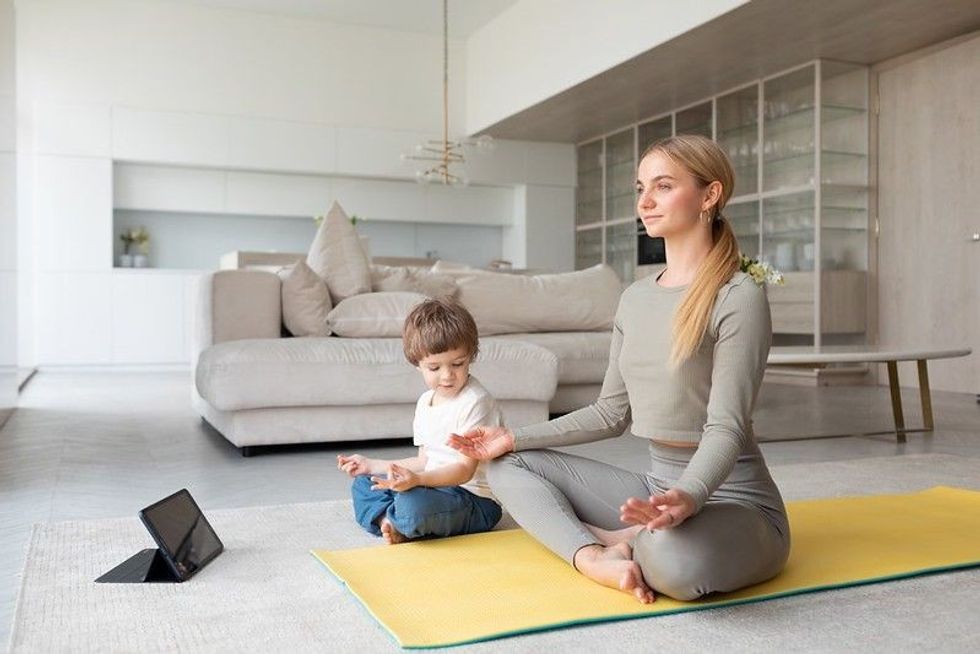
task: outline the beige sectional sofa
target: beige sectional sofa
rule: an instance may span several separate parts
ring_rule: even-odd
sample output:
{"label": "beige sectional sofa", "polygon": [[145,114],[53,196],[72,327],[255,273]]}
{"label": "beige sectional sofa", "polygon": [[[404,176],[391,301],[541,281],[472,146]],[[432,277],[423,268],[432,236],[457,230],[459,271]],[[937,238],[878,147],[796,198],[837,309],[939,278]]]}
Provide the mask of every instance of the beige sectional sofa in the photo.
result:
{"label": "beige sectional sofa", "polygon": [[[404,359],[399,338],[284,337],[280,276],[270,272],[250,270],[223,270],[204,275],[200,280],[196,323],[193,405],[202,417],[248,457],[258,445],[411,437],[412,416],[418,396],[425,390],[419,372]],[[595,331],[559,331],[481,336],[481,351],[471,370],[500,402],[507,424],[516,427],[548,419],[549,414],[563,413],[589,403],[597,397],[608,359],[611,332],[606,328]],[[481,306],[480,295],[461,282],[461,300],[474,314],[478,321],[500,318],[500,308]],[[508,290],[508,304],[524,312],[513,290]],[[562,324],[553,309],[543,324]],[[472,288],[488,285],[488,279],[480,277]],[[574,312],[577,299],[562,303]]]}

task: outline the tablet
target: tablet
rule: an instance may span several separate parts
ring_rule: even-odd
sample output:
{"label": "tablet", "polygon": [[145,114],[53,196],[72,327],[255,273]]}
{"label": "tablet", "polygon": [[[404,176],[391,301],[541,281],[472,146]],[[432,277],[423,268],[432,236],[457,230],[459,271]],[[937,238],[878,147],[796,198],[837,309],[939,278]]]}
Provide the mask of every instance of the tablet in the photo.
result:
{"label": "tablet", "polygon": [[177,580],[186,581],[223,551],[223,545],[187,489],[181,490],[143,509],[138,515],[156,542],[164,560]]}

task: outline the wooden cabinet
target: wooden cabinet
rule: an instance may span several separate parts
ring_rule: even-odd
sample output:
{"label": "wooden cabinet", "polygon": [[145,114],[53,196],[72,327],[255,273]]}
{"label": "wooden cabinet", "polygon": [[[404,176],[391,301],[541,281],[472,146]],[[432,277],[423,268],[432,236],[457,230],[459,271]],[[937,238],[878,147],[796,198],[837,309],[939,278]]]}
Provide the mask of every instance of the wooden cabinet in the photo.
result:
{"label": "wooden cabinet", "polygon": [[865,311],[867,295],[867,279],[864,271],[837,270],[820,273],[818,292],[814,272],[784,272],[785,282],[784,286],[772,286],[767,289],[771,309],[774,333],[805,335],[813,335],[819,307],[819,327],[822,334],[847,334],[864,333],[866,326]]}

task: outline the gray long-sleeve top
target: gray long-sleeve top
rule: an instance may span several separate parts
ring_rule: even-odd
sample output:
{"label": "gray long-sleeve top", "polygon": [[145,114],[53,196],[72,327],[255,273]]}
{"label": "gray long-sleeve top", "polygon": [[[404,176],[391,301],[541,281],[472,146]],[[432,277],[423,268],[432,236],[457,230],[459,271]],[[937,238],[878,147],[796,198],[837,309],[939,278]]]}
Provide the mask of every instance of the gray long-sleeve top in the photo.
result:
{"label": "gray long-sleeve top", "polygon": [[621,435],[632,419],[632,434],[649,439],[698,443],[698,448],[675,487],[694,497],[697,512],[731,472],[741,451],[754,437],[751,418],[771,344],[771,318],[766,294],[747,274],[738,272],[720,288],[704,339],[695,354],[674,371],[667,366],[672,344],[673,316],[688,287],[662,287],[651,277],[635,282],[623,292],[615,318],[608,365],[599,398],[593,404],[553,420],[514,430],[516,451],[579,444]]}

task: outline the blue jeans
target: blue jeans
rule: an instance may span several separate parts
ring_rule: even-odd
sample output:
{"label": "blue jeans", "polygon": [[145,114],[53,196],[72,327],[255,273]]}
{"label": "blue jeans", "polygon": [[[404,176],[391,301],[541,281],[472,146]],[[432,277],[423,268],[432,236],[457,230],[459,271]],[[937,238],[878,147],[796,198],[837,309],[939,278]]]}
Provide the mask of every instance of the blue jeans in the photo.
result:
{"label": "blue jeans", "polygon": [[493,500],[476,495],[459,486],[430,488],[419,486],[404,492],[371,489],[370,474],[355,477],[352,487],[353,506],[356,521],[365,529],[376,536],[380,536],[379,518],[384,516],[398,532],[409,538],[432,537],[444,537],[490,531],[501,518],[502,511],[500,505]]}

